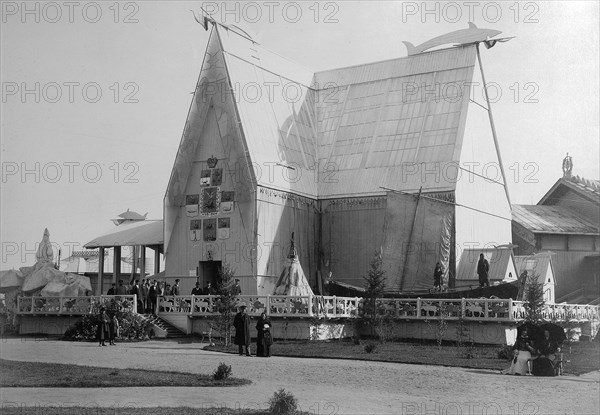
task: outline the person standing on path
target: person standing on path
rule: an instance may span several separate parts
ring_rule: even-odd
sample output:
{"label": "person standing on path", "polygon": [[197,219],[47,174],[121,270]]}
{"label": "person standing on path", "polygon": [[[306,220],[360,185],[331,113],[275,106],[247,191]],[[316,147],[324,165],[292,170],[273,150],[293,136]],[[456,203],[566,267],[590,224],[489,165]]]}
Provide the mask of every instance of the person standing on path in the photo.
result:
{"label": "person standing on path", "polygon": [[104,307],[100,309],[99,320],[97,330],[97,337],[99,342],[99,346],[106,346],[105,341],[109,336],[109,318]]}
{"label": "person standing on path", "polygon": [[115,338],[119,336],[119,323],[115,312],[110,319],[109,324],[109,344],[111,345],[115,345]]}
{"label": "person standing on path", "polygon": [[271,323],[265,312],[263,312],[260,317],[256,325],[257,333],[257,350],[256,355],[262,357],[270,357],[271,355],[272,336],[270,331],[271,327]]}
{"label": "person standing on path", "polygon": [[235,339],[234,343],[238,345],[239,355],[243,355],[243,348],[245,347],[246,356],[251,356],[250,347],[250,318],[246,312],[246,305],[241,305],[240,310],[235,316],[233,325],[236,331],[235,335]]}

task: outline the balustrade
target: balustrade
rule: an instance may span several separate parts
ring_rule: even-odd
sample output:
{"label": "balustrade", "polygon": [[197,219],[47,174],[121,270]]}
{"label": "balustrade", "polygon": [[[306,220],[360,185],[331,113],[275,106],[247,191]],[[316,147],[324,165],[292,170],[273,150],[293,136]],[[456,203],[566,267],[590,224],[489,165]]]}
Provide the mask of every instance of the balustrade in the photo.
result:
{"label": "balustrade", "polygon": [[[499,321],[517,322],[524,319],[526,315],[525,302],[494,298],[456,299],[388,298],[380,298],[375,301],[376,312],[381,316],[385,315],[395,319],[418,320],[446,319],[450,320]],[[353,318],[358,317],[365,306],[364,299],[357,297],[313,296],[241,295],[236,298],[236,305],[246,304],[249,315],[257,316],[264,312],[269,316],[284,317]],[[137,311],[136,297],[132,295],[120,296],[56,297],[18,297],[17,309],[19,314],[32,314],[83,315],[97,312],[101,306],[116,306],[122,309]],[[193,316],[214,316],[220,313],[220,297],[213,295],[187,295],[158,297],[157,312],[161,314],[183,314]],[[599,306],[568,304],[546,304],[541,311],[543,319],[550,321],[581,321],[600,320]]]}

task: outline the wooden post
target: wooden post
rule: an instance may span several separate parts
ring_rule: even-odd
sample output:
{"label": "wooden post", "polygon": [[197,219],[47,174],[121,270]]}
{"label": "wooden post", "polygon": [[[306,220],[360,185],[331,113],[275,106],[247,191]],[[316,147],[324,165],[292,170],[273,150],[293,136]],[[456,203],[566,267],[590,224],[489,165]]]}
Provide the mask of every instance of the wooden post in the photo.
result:
{"label": "wooden post", "polygon": [[511,320],[514,320],[513,311],[513,302],[512,298],[508,300],[509,302],[508,312],[509,316],[507,317]]}
{"label": "wooden post", "polygon": [[504,184],[504,188],[508,203],[510,209],[512,210],[511,206],[511,202],[508,190],[508,184],[505,173],[504,169],[501,155],[496,133],[494,121],[491,108],[491,105],[488,94],[485,77],[481,60],[479,48],[479,42],[476,45],[476,52],[481,74],[482,78],[483,86],[484,93],[487,104],[487,110],[488,114],[493,138],[496,151],[498,157],[499,165]]}
{"label": "wooden post", "polygon": [[154,274],[158,274],[160,271],[160,251],[158,245],[154,250],[155,255],[154,256]]}
{"label": "wooden post", "polygon": [[98,259],[98,272],[97,291],[97,295],[99,295],[103,294],[104,286],[103,276],[104,274],[104,264],[105,256],[104,247],[99,247],[98,250],[99,250]]}
{"label": "wooden post", "polygon": [[311,295],[309,295],[308,300],[308,314],[311,318],[313,315],[313,296]]}
{"label": "wooden post", "polygon": [[139,247],[141,251],[140,254],[140,281],[144,281],[142,280],[145,279],[146,275],[145,271],[146,267],[146,246],[143,245]]}
{"label": "wooden post", "polygon": [[408,265],[409,255],[414,229],[415,222],[417,218],[418,209],[422,191],[422,187],[421,186],[418,193],[416,196],[416,204],[413,219],[410,230],[409,237],[405,254],[404,262],[401,277],[399,290],[400,292],[403,290],[404,286],[405,277]]}
{"label": "wooden post", "polygon": [[119,282],[121,266],[121,248],[120,246],[116,246],[114,247],[113,248],[113,283],[115,283],[117,287],[118,285],[119,287]]}

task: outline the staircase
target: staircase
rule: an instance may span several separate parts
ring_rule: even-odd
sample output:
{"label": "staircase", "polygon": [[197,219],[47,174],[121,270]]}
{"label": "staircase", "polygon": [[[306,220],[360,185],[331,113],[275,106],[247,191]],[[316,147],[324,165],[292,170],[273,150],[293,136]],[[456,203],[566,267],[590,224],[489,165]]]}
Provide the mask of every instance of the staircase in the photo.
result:
{"label": "staircase", "polygon": [[144,314],[143,316],[153,324],[157,326],[163,330],[167,332],[167,338],[171,339],[172,338],[183,338],[187,337],[186,333],[185,333],[167,321],[158,316],[151,314]]}

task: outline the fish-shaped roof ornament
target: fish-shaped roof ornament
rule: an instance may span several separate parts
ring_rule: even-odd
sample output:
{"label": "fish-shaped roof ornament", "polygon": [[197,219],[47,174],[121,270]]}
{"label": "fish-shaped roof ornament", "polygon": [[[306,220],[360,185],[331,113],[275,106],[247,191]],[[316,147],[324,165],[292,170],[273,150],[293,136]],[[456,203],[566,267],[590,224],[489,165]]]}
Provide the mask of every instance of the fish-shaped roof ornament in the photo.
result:
{"label": "fish-shaped roof ornament", "polygon": [[504,42],[512,38],[489,39],[502,33],[501,31],[489,29],[480,29],[473,22],[468,22],[469,28],[455,31],[436,37],[417,46],[407,41],[403,41],[407,48],[408,56],[419,54],[435,47],[450,44],[454,45],[467,44],[482,42],[486,42],[486,47],[492,47],[497,41]]}

